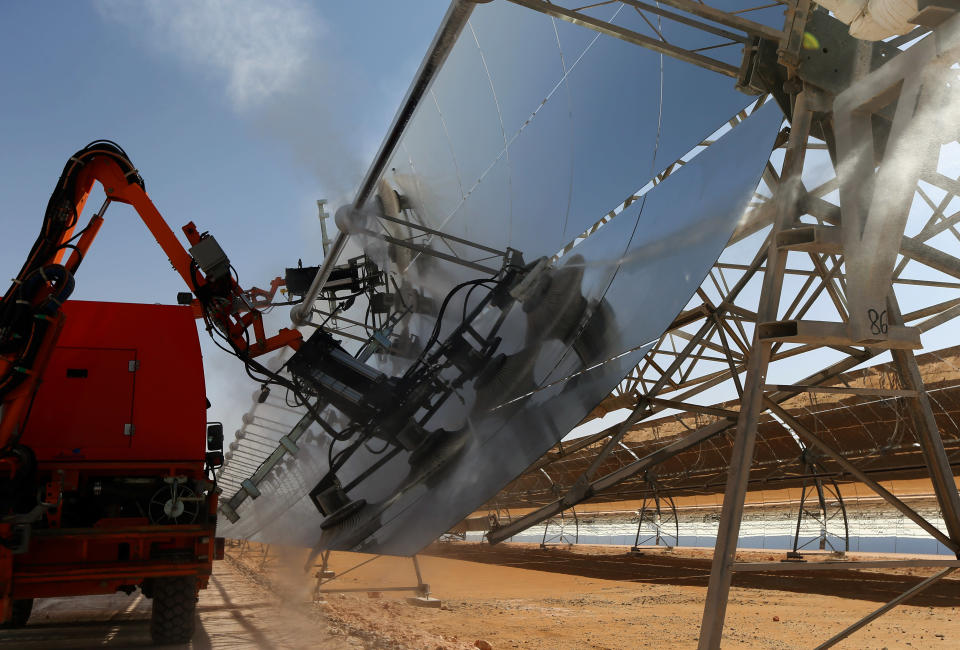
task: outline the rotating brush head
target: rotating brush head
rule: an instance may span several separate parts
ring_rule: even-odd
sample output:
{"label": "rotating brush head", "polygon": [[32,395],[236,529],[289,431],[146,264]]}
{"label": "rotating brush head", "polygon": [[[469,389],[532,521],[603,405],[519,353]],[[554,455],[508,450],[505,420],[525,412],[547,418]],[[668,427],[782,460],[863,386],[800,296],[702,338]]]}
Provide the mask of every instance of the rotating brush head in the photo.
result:
{"label": "rotating brush head", "polygon": [[329,522],[325,519],[321,526],[321,536],[317,546],[321,548],[330,548],[335,546],[339,548],[350,549],[355,548],[378,529],[382,524],[380,515],[376,510],[376,504],[368,505],[365,500],[361,499],[351,503],[361,503],[361,505],[343,514],[338,520]]}
{"label": "rotating brush head", "polygon": [[616,317],[608,300],[602,299],[596,306],[587,322],[577,336],[573,344],[573,348],[583,364],[589,366],[604,360],[604,354],[615,347],[615,342],[619,336],[616,324]]}
{"label": "rotating brush head", "polygon": [[554,339],[566,340],[573,335],[580,324],[589,304],[582,294],[583,268],[583,257],[574,255],[566,265],[551,272],[541,279],[533,297],[524,303],[524,310],[527,315],[528,328],[527,341]]}
{"label": "rotating brush head", "polygon": [[469,429],[464,428],[454,431],[440,429],[430,432],[417,448],[412,451],[408,458],[408,463],[416,473],[430,473],[453,460],[465,447],[470,437]]}
{"label": "rotating brush head", "polygon": [[359,522],[360,513],[367,503],[365,499],[358,499],[349,502],[339,508],[323,519],[320,525],[321,530],[326,531],[335,528],[345,527],[350,528],[349,522],[355,519]]}
{"label": "rotating brush head", "polygon": [[492,359],[485,369],[481,371],[475,383],[476,396],[475,410],[487,411],[507,400],[530,392],[537,387],[533,374],[540,346],[534,345],[524,348],[512,355],[499,354]]}

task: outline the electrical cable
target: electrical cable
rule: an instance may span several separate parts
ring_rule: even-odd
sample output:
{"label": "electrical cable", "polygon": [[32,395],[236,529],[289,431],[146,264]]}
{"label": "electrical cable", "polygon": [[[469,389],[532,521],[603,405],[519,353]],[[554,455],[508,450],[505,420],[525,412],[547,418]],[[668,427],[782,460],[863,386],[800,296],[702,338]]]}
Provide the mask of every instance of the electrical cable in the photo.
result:
{"label": "electrical cable", "polygon": [[[417,360],[411,365],[411,369],[421,362],[430,348],[438,339],[444,313],[453,297],[461,290],[467,286],[471,286],[471,291],[478,286],[496,283],[496,278],[500,275],[499,271],[494,277],[470,280],[457,285],[447,294],[437,314],[435,327],[426,345]],[[359,447],[361,442],[367,450],[376,455],[384,453],[390,445],[389,441],[385,441],[384,445],[379,451],[371,449],[367,443],[372,436],[368,435],[360,437],[349,447],[343,449],[334,456],[332,452],[333,448],[332,443],[328,455],[328,462],[329,472],[334,474]],[[469,291],[466,299],[469,300]]]}
{"label": "electrical cable", "polygon": [[438,340],[443,321],[443,317],[447,307],[455,294],[467,286],[484,284],[494,280],[496,276],[492,278],[486,278],[470,280],[456,285],[446,296],[437,314],[434,328],[418,357],[410,366],[405,374],[407,376],[411,375],[413,371],[421,365],[432,347]]}
{"label": "electrical cable", "polygon": [[[478,284],[471,287],[466,296],[464,300],[462,311],[462,316],[461,320],[466,320],[468,307],[470,298],[474,290],[479,286],[485,286],[486,282],[484,285]],[[493,291],[492,287],[490,290]],[[492,281],[487,282],[493,282]]]}
{"label": "electrical cable", "polygon": [[371,454],[376,455],[382,454],[390,446],[390,442],[385,440],[382,448],[378,450],[372,449],[369,445],[369,438],[364,444],[364,446]]}

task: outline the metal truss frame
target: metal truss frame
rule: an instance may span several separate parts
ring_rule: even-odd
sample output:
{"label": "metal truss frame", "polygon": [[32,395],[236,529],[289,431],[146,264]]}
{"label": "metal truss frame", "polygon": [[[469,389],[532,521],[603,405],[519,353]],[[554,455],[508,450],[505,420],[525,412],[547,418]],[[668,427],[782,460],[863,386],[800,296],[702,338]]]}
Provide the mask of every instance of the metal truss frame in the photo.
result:
{"label": "metal truss frame", "polygon": [[[849,524],[846,509],[839,485],[833,478],[824,478],[818,474],[823,471],[818,460],[806,458],[808,452],[804,452],[804,464],[812,478],[804,481],[801,491],[792,553],[788,553],[789,559],[801,559],[803,551],[808,551],[811,544],[816,541],[820,551],[830,551],[836,554],[844,554],[849,551]],[[800,544],[805,519],[814,521],[819,526],[819,534]],[[843,536],[833,531],[838,517],[843,527]],[[843,547],[839,548],[833,543],[841,539]],[[814,502],[813,507],[809,506],[807,502]]]}
{"label": "metal truss frame", "polygon": [[[661,495],[654,484],[653,494],[649,497],[645,497],[638,513],[638,524],[634,543],[630,550],[634,553],[642,552],[642,546],[647,546],[652,541],[655,547],[664,546],[669,550],[679,545],[679,519],[675,502],[670,494]],[[648,523],[653,530],[644,530],[644,523]],[[668,543],[667,539],[672,539],[674,543]]]}
{"label": "metal truss frame", "polygon": [[[442,605],[441,601],[431,596],[429,584],[424,582],[417,555],[411,556],[412,564],[417,581],[417,585],[405,586],[330,587],[326,585],[384,556],[379,555],[363,560],[346,570],[338,573],[329,570],[329,563],[330,551],[324,551],[321,555],[321,564],[319,569],[314,575],[316,580],[312,594],[313,602],[322,601],[326,594],[394,592],[411,592],[415,595],[406,599],[408,603],[419,606],[438,608]],[[308,565],[313,566],[313,555]]]}
{"label": "metal truss frame", "polygon": [[[560,512],[557,517],[550,519],[545,523],[543,535],[541,540],[540,547],[544,549],[552,545],[562,545],[571,546],[579,543],[579,518],[574,507],[569,508],[570,516],[567,516],[567,511]],[[571,522],[573,527],[572,536],[570,532]]]}
{"label": "metal truss frame", "polygon": [[[933,143],[919,132],[917,116],[933,116],[945,100],[943,74],[960,56],[960,18],[952,17],[913,47],[892,57],[883,47],[897,47],[924,34],[927,26],[882,46],[857,45],[868,61],[848,89],[824,88],[797,71],[795,42],[808,18],[810,3],[790,2],[785,29],[777,35],[745,32],[748,36],[777,40],[788,83],[790,128],[780,164],[769,162],[753,207],[730,246],[770,228],[749,265],[719,261],[699,291],[700,304],[690,306],[593,416],[626,407],[633,409],[621,424],[580,439],[559,444],[525,473],[531,475],[584,451],[595,450],[590,464],[555,501],[494,528],[486,535],[491,543],[502,541],[646,472],[678,454],[728,435],[733,441],[720,524],[701,629],[700,648],[719,648],[732,574],[738,572],[828,568],[824,564],[736,563],[735,552],[757,441],[757,426],[762,414],[775,419],[797,439],[796,462],[812,449],[845,478],[862,483],[960,557],[960,500],[941,433],[912,350],[920,348],[920,334],[960,315],[960,299],[953,299],[900,313],[896,291],[919,286],[960,289],[960,260],[931,241],[947,232],[960,240],[960,213],[947,214],[949,203],[960,194],[960,181],[945,176],[929,165],[942,144],[957,137],[952,125],[940,124],[944,138]],[[857,398],[901,400],[922,452],[947,531],[941,530],[870,477],[862,460],[855,463],[796,419],[784,406],[792,397],[825,392]],[[587,7],[535,0],[509,1],[566,20],[745,81],[743,65],[738,73],[704,62],[696,52],[681,52],[641,36],[582,13]],[[631,428],[655,415],[673,414],[689,431],[642,458],[624,458],[622,442]],[[858,387],[829,385],[840,375],[889,351],[899,378],[898,386]],[[819,646],[827,648],[957,569],[960,560],[909,562],[943,569]],[[791,384],[767,383],[770,368],[818,354],[829,359],[819,371]],[[811,188],[804,185],[806,154],[826,150],[839,174]],[[916,234],[905,235],[906,217],[917,196],[930,208],[929,218]],[[931,281],[904,273],[911,263],[950,277]],[[718,405],[708,402],[712,389],[732,388],[739,399]],[[588,237],[637,197],[631,197],[580,236]],[[672,19],[636,2],[618,3]],[[833,308],[831,320],[812,320],[812,315]],[[869,65],[870,53],[884,52],[885,59]],[[659,6],[688,9],[685,2],[670,1]],[[865,563],[843,562],[842,568],[868,568]],[[769,468],[768,477],[784,472],[783,466]],[[883,566],[907,566],[893,560]],[[943,193],[936,198],[929,185]]]}
{"label": "metal truss frame", "polygon": [[[742,84],[746,79],[750,50],[759,39],[783,45],[780,59],[797,65],[802,37],[796,26],[802,26],[810,9],[810,0],[794,3],[783,0],[773,0],[732,12],[713,7],[709,3],[692,0],[661,0],[655,4],[636,0],[602,0],[584,4],[581,0],[567,0],[559,2],[548,0],[508,0],[513,3],[571,23],[584,26],[605,34],[661,53],[738,80]],[[591,10],[609,6],[626,8],[639,14],[650,29],[650,34],[645,34],[597,17]],[[694,48],[684,47],[673,42],[665,36],[666,29],[655,24],[664,20],[709,34],[712,38],[710,43]],[[784,29],[778,30],[745,17],[751,12],[783,4],[787,14]],[[706,53],[728,47],[741,47],[743,51],[743,62],[738,66]]]}

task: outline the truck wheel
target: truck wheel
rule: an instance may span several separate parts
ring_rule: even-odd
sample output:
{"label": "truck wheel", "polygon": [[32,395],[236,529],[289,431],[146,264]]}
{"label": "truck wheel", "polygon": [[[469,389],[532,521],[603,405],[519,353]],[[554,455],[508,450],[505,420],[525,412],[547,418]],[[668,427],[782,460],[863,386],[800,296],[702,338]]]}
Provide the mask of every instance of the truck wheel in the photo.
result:
{"label": "truck wheel", "polygon": [[25,626],[31,614],[34,601],[31,597],[30,599],[18,599],[13,601],[12,606],[12,615],[10,620],[0,625],[0,627],[5,629],[18,628]]}
{"label": "truck wheel", "polygon": [[180,644],[189,642],[194,633],[197,596],[195,578],[191,576],[155,578],[152,585],[153,599],[150,631],[153,642],[158,645],[171,644]]}

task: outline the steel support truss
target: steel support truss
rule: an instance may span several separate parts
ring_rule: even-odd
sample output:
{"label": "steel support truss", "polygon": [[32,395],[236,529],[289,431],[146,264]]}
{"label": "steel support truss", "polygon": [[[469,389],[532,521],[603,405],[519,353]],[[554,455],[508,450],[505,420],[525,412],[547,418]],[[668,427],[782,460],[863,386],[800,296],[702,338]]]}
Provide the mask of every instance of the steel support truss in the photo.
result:
{"label": "steel support truss", "polygon": [[642,551],[641,547],[649,545],[657,547],[663,545],[669,550],[679,545],[679,520],[676,505],[670,494],[661,496],[654,482],[652,496],[644,498],[642,505],[637,514],[638,518],[637,530],[631,552],[638,553]]}
{"label": "steel support truss", "polygon": [[[330,570],[329,560],[331,551],[324,551],[320,554],[321,560],[320,568],[313,574],[316,580],[313,591],[313,602],[322,602],[327,594],[397,592],[412,592],[415,596],[407,597],[406,602],[412,605],[431,608],[439,608],[443,605],[440,600],[431,596],[429,584],[423,581],[422,573],[417,555],[411,556],[412,564],[417,582],[414,586],[395,586],[391,585],[381,586],[353,587],[329,587],[330,583],[354,571],[375,561],[384,556],[378,555],[362,560],[353,566],[339,573]],[[308,568],[314,567],[313,561],[316,556],[312,554],[308,562]]]}
{"label": "steel support truss", "polygon": [[[809,0],[795,3],[775,0],[744,7],[736,12],[727,11],[696,0],[660,0],[656,3],[637,0],[609,0],[585,3],[579,0],[508,0],[516,4],[574,24],[585,26],[602,33],[661,53],[735,79],[746,87],[751,50],[761,38],[782,47],[779,58],[795,67],[799,60],[803,26],[811,5]],[[782,5],[787,15],[783,27],[778,29],[750,19],[751,12]],[[697,30],[701,35],[709,37],[709,41],[692,48],[677,44],[685,39],[670,37],[670,26],[681,26]],[[617,11],[612,19],[608,18],[611,9],[638,13],[648,28],[641,31],[627,28],[617,22]],[[715,52],[737,47],[743,60],[737,65],[730,63],[730,57],[717,57]]]}
{"label": "steel support truss", "polygon": [[[823,470],[822,466],[816,457],[811,455],[811,450],[807,449],[803,453],[803,465],[810,479],[803,482],[799,501],[797,523],[794,536],[792,553],[788,553],[788,558],[798,560],[802,558],[802,551],[810,551],[812,542],[817,542],[817,550],[842,555],[849,551],[849,526],[846,509],[839,485],[833,478],[825,478],[820,475]],[[811,537],[803,534],[812,524],[817,533]],[[807,541],[800,543],[803,537],[810,537]]]}
{"label": "steel support truss", "polygon": [[[778,34],[743,33],[777,41],[787,80],[789,136],[767,166],[753,205],[725,254],[713,268],[695,300],[611,396],[592,415],[628,408],[632,410],[622,423],[598,433],[559,444],[488,505],[491,509],[522,505],[511,497],[511,488],[544,504],[520,518],[501,521],[486,537],[495,544],[588,500],[613,501],[653,496],[639,476],[693,451],[724,458],[719,465],[686,468],[726,474],[726,484],[709,487],[725,495],[701,629],[700,648],[719,648],[733,572],[825,567],[821,564],[737,564],[735,554],[747,490],[805,479],[789,473],[813,453],[821,466],[805,480],[860,482],[960,558],[960,498],[953,478],[960,465],[960,429],[954,421],[945,430],[943,410],[927,390],[913,351],[920,348],[920,336],[960,315],[960,214],[951,202],[960,196],[960,169],[950,174],[937,163],[942,146],[958,138],[955,125],[944,120],[946,105],[958,105],[949,66],[960,61],[960,17],[950,18],[913,47],[891,56],[889,50],[926,33],[926,27],[884,45],[857,45],[861,61],[843,89],[816,84],[796,66],[790,68],[791,39],[802,35],[809,4],[792,3],[784,29]],[[798,404],[832,398],[844,409],[890,409],[898,420],[895,435],[878,434],[867,448],[850,450],[817,426],[818,416],[798,416]],[[877,458],[918,446],[922,462],[911,470],[930,477],[943,522],[943,531],[880,484]],[[685,54],[600,21],[568,2],[511,1],[731,76],[737,75]],[[919,562],[943,570],[822,644],[828,647],[955,570],[958,560]],[[624,444],[654,416],[677,423],[661,445],[640,458]],[[854,368],[889,355],[894,373],[844,386]],[[796,442],[791,456],[757,433],[760,424],[788,432]],[[548,467],[557,482],[575,467],[561,496],[535,488],[538,475]],[[637,2],[619,2],[635,10],[672,18]],[[584,240],[620,212],[617,208],[581,236]],[[689,9],[685,3],[671,0],[656,7]],[[671,490],[671,477],[658,473],[665,493]],[[818,369],[799,379],[795,368]],[[867,568],[863,563],[843,562],[842,568]],[[717,405],[717,395],[737,395]],[[714,21],[736,30],[733,21]]]}
{"label": "steel support truss", "polygon": [[572,507],[567,511],[560,512],[557,517],[547,520],[544,530],[540,545],[541,549],[553,545],[573,546],[579,543],[579,519],[576,512],[576,509]]}

